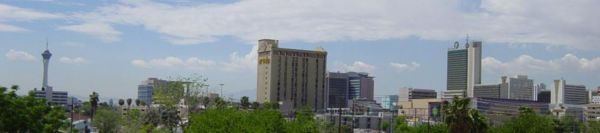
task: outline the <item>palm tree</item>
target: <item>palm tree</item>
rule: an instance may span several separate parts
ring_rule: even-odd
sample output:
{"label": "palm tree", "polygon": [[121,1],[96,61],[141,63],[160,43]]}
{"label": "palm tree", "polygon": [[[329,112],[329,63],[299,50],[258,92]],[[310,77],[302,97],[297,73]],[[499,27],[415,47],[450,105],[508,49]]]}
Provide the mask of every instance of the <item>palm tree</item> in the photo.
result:
{"label": "palm tree", "polygon": [[93,92],[90,96],[91,113],[91,119],[93,120],[94,115],[97,107],[98,106],[99,98],[99,94],[95,92]]}
{"label": "palm tree", "polygon": [[138,106],[139,106],[141,101],[138,99],[135,100],[135,105]]}
{"label": "palm tree", "polygon": [[241,105],[244,109],[248,109],[248,108],[250,105],[249,98],[247,96],[243,96],[240,101]]}
{"label": "palm tree", "polygon": [[488,126],[486,122],[486,118],[480,115],[478,111],[469,107],[470,103],[470,98],[462,98],[454,97],[451,103],[444,103],[444,111],[445,117],[444,121],[449,127],[451,133],[473,133],[484,132],[487,130]]}
{"label": "palm tree", "polygon": [[129,109],[132,103],[132,99],[130,98],[128,98],[127,101],[128,109]]}
{"label": "palm tree", "polygon": [[125,101],[123,99],[119,99],[119,105],[122,106],[124,105]]}

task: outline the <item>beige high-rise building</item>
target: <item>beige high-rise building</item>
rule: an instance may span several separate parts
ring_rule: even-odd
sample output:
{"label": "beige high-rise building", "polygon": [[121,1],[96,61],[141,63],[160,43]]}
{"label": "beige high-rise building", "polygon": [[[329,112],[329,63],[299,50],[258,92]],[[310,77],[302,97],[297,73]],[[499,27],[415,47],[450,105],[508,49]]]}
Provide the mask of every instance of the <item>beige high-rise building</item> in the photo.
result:
{"label": "beige high-rise building", "polygon": [[257,102],[263,103],[267,102],[279,104],[280,110],[285,112],[305,106],[309,107],[316,111],[324,109],[326,92],[325,90],[326,62],[327,52],[318,47],[315,51],[280,48],[278,46],[278,40],[262,39],[258,41],[259,48],[258,50],[257,85]]}

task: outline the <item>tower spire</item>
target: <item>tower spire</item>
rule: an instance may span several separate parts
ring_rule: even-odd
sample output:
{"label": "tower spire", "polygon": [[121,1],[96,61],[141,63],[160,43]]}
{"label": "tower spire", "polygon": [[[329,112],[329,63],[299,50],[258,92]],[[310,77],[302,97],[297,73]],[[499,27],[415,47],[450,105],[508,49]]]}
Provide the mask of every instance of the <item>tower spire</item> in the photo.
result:
{"label": "tower spire", "polygon": [[46,36],[46,50],[48,50],[48,38]]}
{"label": "tower spire", "polygon": [[466,43],[469,43],[469,34],[467,32],[466,37]]}

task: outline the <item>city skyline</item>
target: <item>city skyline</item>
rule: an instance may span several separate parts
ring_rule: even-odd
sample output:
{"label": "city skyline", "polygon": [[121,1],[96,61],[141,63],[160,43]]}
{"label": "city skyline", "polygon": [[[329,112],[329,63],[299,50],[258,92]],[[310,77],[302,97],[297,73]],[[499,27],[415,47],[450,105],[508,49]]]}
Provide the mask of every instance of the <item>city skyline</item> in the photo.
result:
{"label": "city skyline", "polygon": [[[284,12],[285,17],[262,10],[249,10],[264,1],[228,1],[220,4],[214,1],[172,3],[151,1],[133,1],[88,3],[64,2],[18,1],[0,3],[0,39],[6,40],[0,47],[3,58],[0,58],[1,74],[11,75],[0,77],[0,86],[21,85],[20,95],[39,87],[42,82],[42,54],[48,38],[53,57],[50,61],[49,82],[56,90],[69,91],[70,95],[86,98],[92,91],[99,92],[102,97],[115,98],[136,98],[138,84],[149,77],[165,79],[169,76],[185,76],[196,73],[207,77],[213,91],[218,91],[217,84],[223,83],[225,96],[236,98],[245,95],[255,98],[256,78],[256,41],[263,38],[278,39],[283,47],[297,49],[312,49],[322,46],[328,53],[327,72],[346,71],[368,72],[375,77],[375,95],[395,94],[401,87],[432,88],[440,92],[446,90],[446,50],[452,47],[455,40],[463,43],[466,33],[474,40],[483,41],[482,60],[482,84],[497,83],[500,76],[528,75],[536,83],[546,83],[550,89],[553,80],[563,78],[571,84],[581,84],[592,90],[600,85],[600,62],[600,45],[595,37],[600,30],[595,24],[599,17],[593,17],[593,1],[572,4],[591,12],[581,14],[579,10],[572,11],[568,8],[548,12],[547,16],[523,20],[505,20],[501,17],[533,17],[517,11],[533,7],[524,3],[522,7],[513,7],[494,0],[484,1],[470,0],[439,2],[428,1],[422,2],[398,1],[398,4],[418,4],[435,9],[416,10],[414,14],[373,15],[380,12],[375,7],[386,4],[376,2],[361,6],[361,1],[341,2],[342,6],[356,7],[365,11],[362,15],[373,20],[363,22],[351,12],[333,7],[320,10],[309,10],[321,6],[280,2],[271,2],[284,8],[298,9],[300,13]],[[170,14],[181,14],[183,18],[190,17],[187,22],[201,22],[213,27],[171,22]],[[540,26],[563,25],[565,29],[553,28],[541,30],[519,29],[518,25],[535,25]],[[412,20],[432,25],[435,29],[419,26],[402,31],[412,25],[401,20]],[[435,23],[431,20],[416,17],[426,17],[448,20],[444,15],[460,18],[444,24]],[[223,8],[229,9],[235,7],[247,12],[239,16],[219,10]],[[216,15],[231,16],[232,21],[225,17],[209,21],[213,16],[198,14],[214,11]],[[463,23],[459,21],[474,21],[474,24],[465,24],[454,28],[452,23]],[[147,15],[138,13],[152,9],[163,11]],[[566,18],[550,13],[563,12],[572,16]],[[384,11],[397,12],[402,10],[389,7]],[[297,23],[298,20],[314,20],[314,22]],[[331,27],[333,23],[350,29]],[[260,18],[271,19],[276,23],[267,22]],[[309,16],[313,13],[320,13],[324,16]],[[344,22],[346,16],[354,19]],[[556,16],[561,20],[549,21]],[[171,12],[165,11],[173,8],[178,8]],[[491,20],[504,20],[495,23]],[[581,33],[566,32],[573,30]],[[255,25],[247,21],[256,21]],[[149,20],[139,17],[154,18]],[[503,28],[490,29],[494,26]],[[94,19],[85,16],[99,17]],[[191,19],[197,15],[198,19]]]}

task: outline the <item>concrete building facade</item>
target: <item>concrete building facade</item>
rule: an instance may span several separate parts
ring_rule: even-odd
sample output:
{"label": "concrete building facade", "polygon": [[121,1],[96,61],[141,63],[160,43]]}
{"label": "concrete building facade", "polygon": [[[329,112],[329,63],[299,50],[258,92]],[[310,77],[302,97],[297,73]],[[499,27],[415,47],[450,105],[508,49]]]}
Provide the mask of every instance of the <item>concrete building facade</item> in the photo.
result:
{"label": "concrete building facade", "polygon": [[587,104],[585,107],[585,113],[584,111],[585,119],[589,120],[593,120],[600,121],[600,104]]}
{"label": "concrete building facade", "polygon": [[443,96],[445,98],[451,98],[455,96],[464,97],[473,97],[474,93],[473,91],[476,84],[481,84],[481,65],[482,45],[482,41],[475,41],[471,42],[467,41],[464,48],[459,48],[458,42],[455,42],[454,48],[449,49],[447,55],[447,87],[446,91]]}
{"label": "concrete building facade", "polygon": [[580,105],[587,104],[587,101],[588,93],[585,86],[583,85],[572,85],[566,84],[566,80],[555,80],[554,83],[554,87],[551,91],[551,103],[554,104],[565,104]]}
{"label": "concrete building facade", "polygon": [[326,98],[328,108],[347,107],[347,100],[354,99],[363,99],[374,100],[374,82],[373,78],[367,73],[347,72],[343,73],[337,72],[330,72],[327,74],[326,81],[327,81],[326,86],[327,100]]}
{"label": "concrete building facade", "polygon": [[509,79],[509,87],[508,85],[509,97],[511,99],[530,100],[535,100],[534,97],[534,91],[533,80],[529,79],[526,75],[517,75],[516,77],[510,78]]}
{"label": "concrete building facade", "polygon": [[257,86],[257,97],[256,101],[260,103],[280,103],[280,111],[288,111],[305,106],[311,107],[314,111],[321,110],[325,108],[326,91],[325,87],[326,63],[327,52],[318,47],[315,51],[280,48],[278,46],[278,40],[262,39],[258,41],[259,49],[258,48]]}
{"label": "concrete building facade", "polygon": [[551,91],[547,90],[543,91],[542,91],[537,94],[537,100],[535,100],[539,102],[550,103],[551,101]]}
{"label": "concrete building facade", "polygon": [[501,83],[497,84],[481,85],[483,84],[475,85],[474,90],[474,97],[500,98],[507,99],[534,100],[534,95],[536,95],[533,88],[533,80],[529,79],[524,75],[518,75],[518,76],[511,78],[504,76],[501,77]]}
{"label": "concrete building facade", "polygon": [[474,108],[478,110],[481,114],[489,118],[492,124],[499,125],[504,121],[519,114],[519,107],[529,107],[538,114],[545,114],[550,112],[548,103],[539,102],[531,100],[507,99],[493,98],[479,97],[475,97],[473,101]]}
{"label": "concrete building facade", "polygon": [[544,83],[540,83],[535,85],[534,86],[534,100],[537,101],[538,101],[539,97],[538,97],[541,92],[546,91],[547,91],[546,89],[546,85]]}
{"label": "concrete building facade", "polygon": [[437,92],[434,90],[430,89],[426,89],[408,88],[401,88],[398,97],[399,101],[408,101],[412,99],[433,99],[437,98]]}

